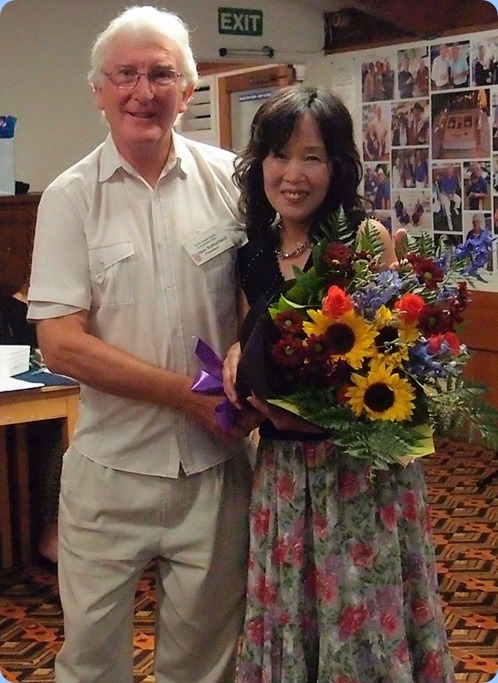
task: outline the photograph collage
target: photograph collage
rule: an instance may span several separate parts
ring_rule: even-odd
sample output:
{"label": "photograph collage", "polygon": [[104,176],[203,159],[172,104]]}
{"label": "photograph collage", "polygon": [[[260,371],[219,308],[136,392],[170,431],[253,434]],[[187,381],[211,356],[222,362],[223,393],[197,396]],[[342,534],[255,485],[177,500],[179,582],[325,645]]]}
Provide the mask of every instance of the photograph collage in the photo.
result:
{"label": "photograph collage", "polygon": [[[476,34],[469,40],[456,40],[406,47],[395,46],[362,53],[361,61],[361,116],[362,154],[364,171],[363,194],[372,204],[375,216],[393,233],[402,226],[414,235],[426,232],[433,234],[435,244],[454,246],[471,236],[478,237],[486,231],[498,238],[498,35]],[[498,280],[497,248],[495,243],[494,254],[487,267],[490,279]]]}

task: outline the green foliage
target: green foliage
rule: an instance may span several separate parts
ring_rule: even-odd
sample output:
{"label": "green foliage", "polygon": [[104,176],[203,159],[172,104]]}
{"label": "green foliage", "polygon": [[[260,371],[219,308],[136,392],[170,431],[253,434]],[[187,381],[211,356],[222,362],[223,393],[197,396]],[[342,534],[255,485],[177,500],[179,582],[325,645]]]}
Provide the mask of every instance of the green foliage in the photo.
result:
{"label": "green foliage", "polygon": [[359,420],[351,421],[349,408],[335,401],[332,392],[325,390],[300,392],[288,397],[287,400],[298,408],[301,415],[305,418],[331,432],[330,439],[336,444],[343,447],[351,456],[364,459],[375,469],[386,469],[391,465],[411,452],[418,442],[419,437],[411,424],[377,420],[365,422]]}
{"label": "green foliage", "polygon": [[427,233],[423,232],[420,236],[416,243],[415,249],[410,246],[410,252],[412,253],[417,251],[422,257],[431,259],[435,259],[435,249],[433,239],[431,235]]}
{"label": "green foliage", "polygon": [[427,398],[427,405],[431,423],[436,434],[442,436],[447,436],[468,441],[470,443],[478,442],[489,448],[498,448],[498,410],[486,401],[487,387],[479,382],[458,377],[446,379],[444,386],[437,387],[439,393],[431,393]]}
{"label": "green foliage", "polygon": [[372,258],[378,259],[383,256],[384,249],[384,245],[380,237],[378,230],[372,229],[371,225],[368,219],[363,229],[358,234],[355,245],[355,252],[368,252]]}
{"label": "green foliage", "polygon": [[328,242],[338,242],[352,247],[354,243],[356,233],[355,229],[351,227],[342,206],[329,216],[327,220],[319,224],[316,236],[319,240],[324,240]]}

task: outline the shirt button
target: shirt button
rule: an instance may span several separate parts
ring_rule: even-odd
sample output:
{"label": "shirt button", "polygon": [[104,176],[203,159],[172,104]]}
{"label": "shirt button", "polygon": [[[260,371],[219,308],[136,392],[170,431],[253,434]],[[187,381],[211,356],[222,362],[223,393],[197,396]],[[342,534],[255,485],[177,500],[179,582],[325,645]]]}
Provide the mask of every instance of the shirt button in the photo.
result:
{"label": "shirt button", "polygon": [[104,271],[98,271],[96,274],[96,281],[98,284],[102,284],[103,283],[105,278],[105,274]]}

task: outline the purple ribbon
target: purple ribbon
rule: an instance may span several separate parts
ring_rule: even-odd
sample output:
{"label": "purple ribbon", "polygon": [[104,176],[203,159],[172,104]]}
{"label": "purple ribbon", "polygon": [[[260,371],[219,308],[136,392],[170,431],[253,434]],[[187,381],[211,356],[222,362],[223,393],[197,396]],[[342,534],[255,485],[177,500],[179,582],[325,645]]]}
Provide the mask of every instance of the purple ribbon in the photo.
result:
{"label": "purple ribbon", "polygon": [[[192,384],[191,389],[198,392],[210,394],[223,394],[223,381],[222,372],[223,362],[208,345],[202,340],[198,338],[195,353],[203,365],[197,374]],[[222,402],[215,407],[215,411],[218,424],[223,431],[228,432],[232,429],[235,424],[238,411],[230,402],[226,397]]]}

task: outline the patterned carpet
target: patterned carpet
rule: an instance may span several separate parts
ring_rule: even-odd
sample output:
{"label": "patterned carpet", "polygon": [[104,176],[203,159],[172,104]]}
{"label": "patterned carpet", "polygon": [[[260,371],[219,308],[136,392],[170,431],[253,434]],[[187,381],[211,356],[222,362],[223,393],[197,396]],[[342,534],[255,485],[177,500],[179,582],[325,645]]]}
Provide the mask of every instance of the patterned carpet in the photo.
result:
{"label": "patterned carpet", "polygon": [[[492,452],[443,440],[438,445],[437,453],[424,461],[431,501],[441,594],[445,611],[446,623],[457,674],[457,683],[489,683],[498,672],[498,476],[484,487],[479,487],[479,480],[489,475],[498,464]],[[47,683],[53,681],[53,662],[62,640],[61,612],[55,570],[39,565],[34,565],[23,569],[5,570],[0,573],[0,671],[8,681],[19,683]],[[153,623],[154,596],[152,570],[148,569],[143,577],[137,592],[135,616],[135,658],[134,683],[152,683]]]}

